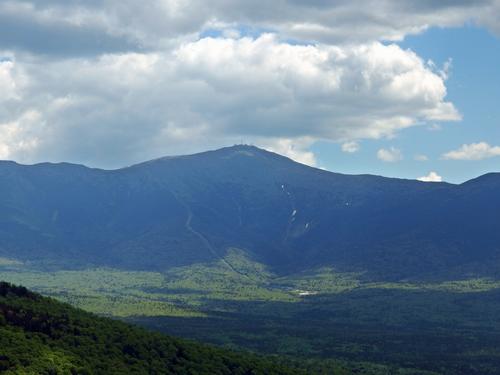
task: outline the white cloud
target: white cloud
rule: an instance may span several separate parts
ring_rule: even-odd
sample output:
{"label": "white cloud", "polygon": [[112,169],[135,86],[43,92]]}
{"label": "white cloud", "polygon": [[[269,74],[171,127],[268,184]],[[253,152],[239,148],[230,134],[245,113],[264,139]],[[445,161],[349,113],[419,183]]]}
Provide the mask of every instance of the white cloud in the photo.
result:
{"label": "white cloud", "polygon": [[360,147],[359,143],[354,141],[349,141],[351,142],[346,142],[341,145],[341,148],[343,152],[350,153],[355,153],[359,151]]}
{"label": "white cloud", "polygon": [[445,80],[448,80],[450,76],[452,67],[452,63],[453,61],[450,57],[443,65],[443,66],[439,71],[440,76]]}
{"label": "white cloud", "polygon": [[424,182],[442,182],[443,180],[443,178],[435,172],[433,171],[431,171],[427,176],[423,176],[418,178],[417,180]]}
{"label": "white cloud", "polygon": [[377,153],[377,158],[385,162],[397,162],[402,160],[403,158],[402,152],[399,149],[392,147],[388,149],[379,149]]}
{"label": "white cloud", "polygon": [[[12,122],[26,111],[37,111],[44,126],[34,123],[19,130],[19,134],[37,140],[35,148],[16,152],[16,147],[10,148],[9,157],[29,162],[40,160],[68,160],[106,166],[115,166],[169,153],[186,152],[238,142],[242,138],[259,145],[300,144],[323,140],[343,142],[366,138],[375,139],[392,136],[402,129],[427,121],[438,119],[457,120],[460,116],[452,104],[446,101],[446,89],[443,79],[429,68],[415,53],[397,46],[378,43],[346,46],[308,45],[294,45],[283,42],[274,34],[266,34],[256,38],[207,38],[182,44],[172,51],[102,55],[96,58],[77,58],[52,61],[33,57],[24,62],[16,61],[14,66],[25,73],[25,82],[17,106],[0,116],[0,122]],[[315,161],[304,147],[300,155],[295,151],[295,158],[312,165]]]}
{"label": "white cloud", "polygon": [[36,149],[38,142],[37,136],[32,134],[34,128],[41,125],[39,122],[41,116],[35,111],[28,111],[13,121],[4,123],[0,123],[0,159],[7,159],[14,155],[21,155],[24,153],[29,153]]}
{"label": "white cloud", "polygon": [[11,59],[0,60],[0,102],[10,100],[15,100],[20,98],[20,91],[25,83],[25,79],[20,71],[16,70],[15,63]]}
{"label": "white cloud", "polygon": [[427,155],[422,154],[418,154],[414,156],[414,160],[424,162],[424,161],[428,161],[429,159]]}
{"label": "white cloud", "polygon": [[[44,160],[69,160],[103,166],[117,166],[165,154],[189,152],[245,140],[286,154],[300,161],[314,165],[314,156],[307,148],[317,140],[340,142],[343,152],[356,152],[362,139],[390,138],[403,129],[425,122],[431,123],[430,130],[441,130],[440,121],[460,120],[460,114],[447,99],[446,81],[450,75],[451,59],[440,68],[431,62],[425,62],[413,52],[381,41],[399,40],[432,27],[450,27],[472,22],[499,33],[500,0],[480,0],[404,2],[393,0],[367,0],[362,7],[353,1],[244,0],[150,0],[147,5],[133,0],[46,0],[0,1],[0,52],[9,57],[0,61],[0,156],[28,162]],[[451,159],[475,159],[496,156],[499,148],[482,143],[465,146],[442,157]],[[221,35],[217,38],[202,38],[203,35]]]}
{"label": "white cloud", "polygon": [[458,149],[448,152],[443,155],[443,159],[452,160],[480,160],[497,156],[500,156],[500,146],[492,146],[485,142],[478,142],[480,143],[464,144]]}
{"label": "white cloud", "polygon": [[313,153],[307,150],[307,149],[312,143],[310,139],[300,139],[296,140],[284,139],[280,139],[275,141],[263,141],[262,146],[270,151],[286,156],[298,162],[308,165],[312,166],[316,166],[317,162],[315,157]]}

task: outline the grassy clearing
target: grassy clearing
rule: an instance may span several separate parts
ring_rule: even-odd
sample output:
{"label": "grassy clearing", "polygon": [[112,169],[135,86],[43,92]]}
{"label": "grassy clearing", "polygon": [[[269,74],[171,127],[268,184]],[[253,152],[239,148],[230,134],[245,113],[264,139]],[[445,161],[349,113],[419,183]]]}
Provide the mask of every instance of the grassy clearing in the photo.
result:
{"label": "grassy clearing", "polygon": [[[119,317],[144,316],[200,317],[207,314],[207,303],[214,311],[227,311],[230,301],[239,302],[298,303],[302,301],[310,303],[312,298],[316,299],[363,290],[395,290],[417,292],[479,293],[499,289],[500,281],[489,279],[474,279],[451,281],[440,283],[362,283],[360,279],[362,275],[358,273],[340,273],[331,268],[323,268],[284,277],[277,277],[262,265],[250,259],[240,249],[229,249],[224,260],[208,264],[199,264],[171,269],[163,273],[157,272],[131,271],[103,268],[81,270],[46,272],[38,271],[13,259],[0,258],[0,279],[25,286],[42,293],[95,313]],[[213,301],[220,301],[219,306]]]}
{"label": "grassy clearing", "polygon": [[172,296],[155,293],[149,293],[144,290],[162,287],[164,278],[161,274],[150,272],[132,272],[103,268],[78,271],[43,272],[27,269],[13,271],[7,270],[0,270],[0,279],[10,282],[23,285],[41,293],[55,298],[94,313],[118,317],[141,316],[203,316],[203,314],[175,300]]}

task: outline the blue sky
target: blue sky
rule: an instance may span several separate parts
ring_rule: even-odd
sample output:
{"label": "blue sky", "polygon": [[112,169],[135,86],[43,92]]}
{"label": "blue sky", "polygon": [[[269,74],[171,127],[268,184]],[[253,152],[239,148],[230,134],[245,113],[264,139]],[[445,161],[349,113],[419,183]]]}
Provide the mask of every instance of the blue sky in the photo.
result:
{"label": "blue sky", "polygon": [[[463,116],[461,121],[440,123],[440,130],[429,130],[429,123],[402,131],[392,140],[371,140],[363,141],[359,152],[352,154],[341,152],[337,145],[327,142],[318,142],[312,147],[318,158],[319,165],[330,170],[346,173],[366,173],[414,179],[419,176],[425,176],[431,171],[436,171],[445,181],[459,183],[489,172],[500,172],[500,157],[494,157],[481,160],[444,160],[440,157],[446,152],[457,148],[461,145],[485,141],[493,145],[500,145],[500,39],[486,29],[469,26],[454,28],[434,28],[418,35],[406,37],[403,42],[397,43],[403,48],[413,50],[425,60],[433,60],[439,67],[451,58],[452,65],[449,77],[447,81],[448,99],[453,102]],[[373,157],[380,147],[395,147],[401,150],[404,160],[394,163],[387,163]],[[413,156],[423,154],[429,157],[429,161],[416,161]]]}
{"label": "blue sky", "polygon": [[245,142],[279,153],[305,164],[343,173],[364,173],[458,183],[490,171],[500,171],[500,126],[498,101],[500,88],[500,0],[420,1],[382,0],[351,1],[253,0],[150,0],[147,5],[131,0],[40,0],[9,0],[0,3],[0,158],[27,164],[65,161],[103,168],[118,168],[161,156],[193,153]]}

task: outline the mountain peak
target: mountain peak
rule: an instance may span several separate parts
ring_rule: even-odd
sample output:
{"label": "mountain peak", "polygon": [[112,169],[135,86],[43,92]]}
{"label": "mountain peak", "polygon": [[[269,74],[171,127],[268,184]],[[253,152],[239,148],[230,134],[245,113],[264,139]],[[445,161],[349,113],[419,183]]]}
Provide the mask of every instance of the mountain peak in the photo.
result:
{"label": "mountain peak", "polygon": [[236,145],[221,148],[214,151],[212,152],[228,154],[229,153],[237,154],[241,154],[249,156],[254,156],[257,154],[270,153],[267,151],[252,145],[242,144],[234,144]]}
{"label": "mountain peak", "polygon": [[285,161],[291,163],[296,163],[287,157],[258,147],[253,145],[243,144],[236,144],[234,145],[212,150],[192,154],[173,156],[166,156],[137,164],[137,166],[154,163],[178,160],[205,161],[203,162],[212,161],[227,161],[238,158],[244,157],[248,160],[257,161]]}
{"label": "mountain peak", "polygon": [[259,154],[270,155],[268,154],[279,155],[275,153],[251,144],[233,144],[235,145],[222,147],[217,149],[201,153],[201,154],[208,153],[247,153],[251,155]]}
{"label": "mountain peak", "polygon": [[260,157],[276,159],[285,159],[289,161],[293,162],[293,160],[283,155],[264,149],[258,147],[253,145],[242,144],[238,144],[226,147],[218,149],[212,152],[224,156],[239,156],[256,157]]}

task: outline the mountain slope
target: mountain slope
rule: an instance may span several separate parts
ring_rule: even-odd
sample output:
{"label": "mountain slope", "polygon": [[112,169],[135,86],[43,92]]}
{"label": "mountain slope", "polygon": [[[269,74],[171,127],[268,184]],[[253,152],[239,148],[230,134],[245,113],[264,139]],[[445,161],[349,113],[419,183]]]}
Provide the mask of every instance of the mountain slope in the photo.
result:
{"label": "mountain slope", "polygon": [[221,260],[230,248],[243,249],[251,258],[270,267],[274,272],[283,274],[328,265],[343,271],[357,271],[372,279],[399,279],[471,273],[489,276],[497,272],[500,247],[500,222],[497,218],[500,211],[500,176],[494,173],[461,185],[393,179],[367,175],[354,176],[332,173],[301,165],[281,156],[250,146],[236,146],[189,156],[163,158],[119,170],[107,171],[68,164],[43,164],[24,166],[9,162],[0,162],[0,256],[26,261],[49,267],[100,265],[131,269],[163,271],[173,267]]}
{"label": "mountain slope", "polygon": [[179,374],[296,374],[300,373],[249,354],[238,354],[149,332],[120,322],[97,317],[30,292],[23,288],[0,282],[0,372],[4,374]]}

